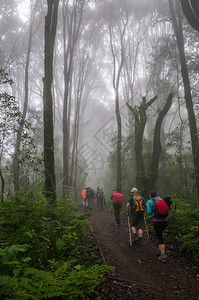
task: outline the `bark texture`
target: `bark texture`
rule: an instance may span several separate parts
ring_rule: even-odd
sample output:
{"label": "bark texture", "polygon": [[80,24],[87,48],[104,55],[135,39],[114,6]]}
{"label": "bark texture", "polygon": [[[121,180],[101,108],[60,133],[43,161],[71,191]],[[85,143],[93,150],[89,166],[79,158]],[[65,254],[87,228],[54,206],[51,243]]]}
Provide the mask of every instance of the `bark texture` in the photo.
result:
{"label": "bark texture", "polygon": [[183,80],[184,89],[186,106],[188,114],[188,118],[190,131],[192,151],[193,157],[194,169],[196,184],[197,194],[198,200],[199,202],[199,146],[198,133],[196,121],[193,104],[191,92],[191,88],[188,71],[186,59],[185,55],[184,42],[183,30],[181,20],[180,12],[180,8],[178,5],[176,8],[176,13],[174,8],[173,1],[169,0],[169,4],[172,22],[174,31],[176,38],[180,59],[181,68],[181,72]]}
{"label": "bark texture", "polygon": [[142,102],[139,107],[131,107],[128,103],[127,105],[133,114],[134,118],[134,127],[135,133],[134,131],[135,136],[134,149],[135,153],[136,167],[136,186],[139,190],[143,190],[144,186],[144,175],[143,154],[143,136],[147,118],[146,113],[147,108],[152,105],[157,98],[157,96],[155,96],[147,102],[145,97],[142,98]]}
{"label": "bark texture", "polygon": [[45,194],[47,198],[51,204],[55,204],[56,200],[56,182],[55,177],[54,154],[54,137],[53,114],[52,92],[53,68],[53,58],[55,39],[57,23],[57,19],[59,0],[48,0],[48,10],[47,14],[45,18],[45,41],[44,58],[44,62],[45,76],[43,80],[44,82],[44,93],[43,97],[44,111],[44,156],[45,178]]}
{"label": "bark texture", "polygon": [[197,0],[180,0],[182,9],[185,16],[190,25],[196,30],[199,31],[199,1]]}
{"label": "bark texture", "polygon": [[163,120],[170,108],[172,103],[173,93],[170,93],[163,108],[160,112],[156,121],[154,133],[153,145],[153,149],[151,165],[150,171],[151,173],[149,179],[150,177],[150,189],[152,190],[156,188],[156,182],[158,178],[158,173],[159,165],[160,155],[162,151],[161,140],[161,127]]}
{"label": "bark texture", "polygon": [[30,56],[31,52],[32,40],[34,34],[33,29],[34,19],[36,11],[38,0],[37,0],[32,10],[31,11],[31,17],[29,29],[28,45],[26,58],[25,69],[25,78],[24,93],[25,93],[23,110],[22,115],[22,121],[19,126],[18,132],[17,133],[17,137],[15,146],[15,150],[13,160],[13,165],[14,185],[14,191],[17,193],[20,189],[19,177],[20,171],[19,163],[21,142],[24,124],[24,122],[26,119],[27,112],[28,108],[29,96],[28,92],[29,78],[29,74]]}
{"label": "bark texture", "polygon": [[82,21],[83,11],[85,0],[73,0],[73,8],[71,12],[69,8],[70,6],[68,2],[63,2],[63,7],[62,11],[63,17],[63,33],[64,55],[64,92],[63,115],[63,181],[62,192],[63,196],[68,193],[67,188],[70,185],[69,167],[70,138],[70,126],[71,104],[71,97],[72,75],[72,71],[76,46],[80,33],[80,28]]}

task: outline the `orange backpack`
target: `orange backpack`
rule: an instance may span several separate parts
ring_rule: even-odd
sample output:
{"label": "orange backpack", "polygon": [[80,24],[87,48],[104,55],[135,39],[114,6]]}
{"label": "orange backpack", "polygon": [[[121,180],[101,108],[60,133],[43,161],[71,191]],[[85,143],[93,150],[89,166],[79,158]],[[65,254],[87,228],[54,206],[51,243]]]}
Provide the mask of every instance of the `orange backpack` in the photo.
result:
{"label": "orange backpack", "polygon": [[135,204],[135,213],[136,215],[141,214],[145,213],[144,212],[142,197],[139,195],[135,196],[134,194],[133,199],[133,200]]}
{"label": "orange backpack", "polygon": [[83,199],[87,198],[86,197],[86,190],[82,190],[81,194]]}

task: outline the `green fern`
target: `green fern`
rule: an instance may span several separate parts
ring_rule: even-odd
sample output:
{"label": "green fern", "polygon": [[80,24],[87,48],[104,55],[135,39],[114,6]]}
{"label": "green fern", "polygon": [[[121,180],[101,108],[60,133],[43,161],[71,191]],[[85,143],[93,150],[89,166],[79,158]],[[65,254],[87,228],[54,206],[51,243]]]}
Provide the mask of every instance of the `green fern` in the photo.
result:
{"label": "green fern", "polygon": [[33,299],[47,299],[59,297],[66,299],[86,299],[95,292],[96,287],[104,280],[104,275],[113,268],[106,266],[92,266],[95,260],[95,253],[96,249],[87,247],[88,239],[86,216],[79,215],[74,208],[71,201],[62,199],[53,210],[47,205],[45,201],[37,202],[32,199],[23,200],[18,198],[16,203],[0,203],[0,238],[2,242],[0,250],[0,299],[18,299],[22,300]]}
{"label": "green fern", "polygon": [[195,263],[199,264],[199,250],[198,252],[199,246],[199,238],[192,240],[188,240],[184,242],[181,248],[181,254],[185,256],[190,260],[191,260]]}
{"label": "green fern", "polygon": [[67,277],[58,277],[49,272],[44,271],[33,268],[25,268],[23,273],[18,274],[18,277],[0,276],[0,284],[1,290],[0,295],[2,296],[9,295],[9,297],[15,297],[11,299],[44,299],[61,296],[65,296],[69,299],[81,298],[81,299],[94,293],[95,288],[103,281],[104,274],[111,270],[112,271],[114,267],[106,266],[100,266],[96,265],[88,269],[83,269],[80,265],[72,270]]}

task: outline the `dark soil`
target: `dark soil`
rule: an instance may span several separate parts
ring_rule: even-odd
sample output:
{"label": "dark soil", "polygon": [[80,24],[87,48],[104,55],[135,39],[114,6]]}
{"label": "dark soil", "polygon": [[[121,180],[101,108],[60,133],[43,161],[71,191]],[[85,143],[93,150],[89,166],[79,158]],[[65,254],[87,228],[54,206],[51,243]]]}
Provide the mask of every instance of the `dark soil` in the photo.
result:
{"label": "dark soil", "polygon": [[140,246],[136,245],[130,246],[129,239],[129,234],[126,215],[121,215],[121,226],[115,226],[114,215],[106,210],[100,212],[95,206],[92,211],[92,215],[88,220],[95,236],[97,245],[101,250],[103,262],[107,264],[115,267],[114,273],[109,275],[106,282],[102,284],[99,290],[100,299],[176,299],[199,299],[199,281],[197,276],[199,271],[197,267],[195,267],[187,262],[182,260],[176,254],[175,257],[167,256],[168,260],[167,263],[163,263],[158,260],[156,242],[152,239],[148,239],[146,232],[144,234],[143,245]]}

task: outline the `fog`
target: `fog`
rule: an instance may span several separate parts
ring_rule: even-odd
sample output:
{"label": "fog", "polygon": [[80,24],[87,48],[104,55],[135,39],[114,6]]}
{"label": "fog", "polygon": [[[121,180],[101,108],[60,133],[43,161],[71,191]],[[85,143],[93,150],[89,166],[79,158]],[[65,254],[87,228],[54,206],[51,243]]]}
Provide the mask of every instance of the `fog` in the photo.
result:
{"label": "fog", "polygon": [[[121,121],[122,143],[122,179],[124,188],[136,186],[136,160],[134,152],[134,135],[136,123],[135,117],[127,105],[137,109],[141,104],[144,96],[147,102],[157,95],[157,99],[146,111],[146,124],[144,130],[144,162],[146,163],[148,153],[152,150],[152,144],[155,124],[160,112],[163,108],[169,93],[173,93],[172,104],[161,125],[161,142],[164,155],[172,155],[175,164],[176,156],[191,153],[190,142],[190,133],[179,55],[171,19],[168,1],[160,0],[143,0],[139,1],[129,0],[75,0],[65,1],[59,0],[59,6],[53,63],[53,85],[52,89],[53,105],[54,143],[55,165],[58,194],[62,194],[63,150],[63,133],[67,123],[68,145],[68,185],[79,190],[87,186],[102,186],[106,193],[110,193],[117,183],[116,163],[114,159],[118,129],[116,107],[118,102]],[[0,0],[0,28],[1,36],[0,59],[1,69],[5,70],[13,81],[12,86],[1,84],[1,91],[5,90],[15,98],[21,112],[24,110],[25,97],[28,97],[28,107],[25,119],[31,123],[35,131],[30,133],[35,142],[34,157],[42,157],[43,149],[43,88],[44,66],[44,35],[45,17],[47,13],[47,2],[34,0],[8,1]],[[198,127],[198,93],[199,89],[198,74],[198,32],[189,25],[182,11],[180,11],[184,37],[184,44],[196,120]],[[11,132],[5,139],[5,143],[1,150],[1,165],[5,167],[11,163],[16,141],[16,132]],[[29,178],[28,182],[42,179],[42,173],[29,168],[20,176]],[[191,170],[193,166],[187,166],[184,158],[185,169]],[[170,192],[175,193],[175,187],[171,186]],[[11,182],[11,178],[7,175],[7,184]],[[62,120],[65,113],[66,123]],[[176,6],[180,1],[174,1]],[[128,140],[132,137],[131,144]]]}

